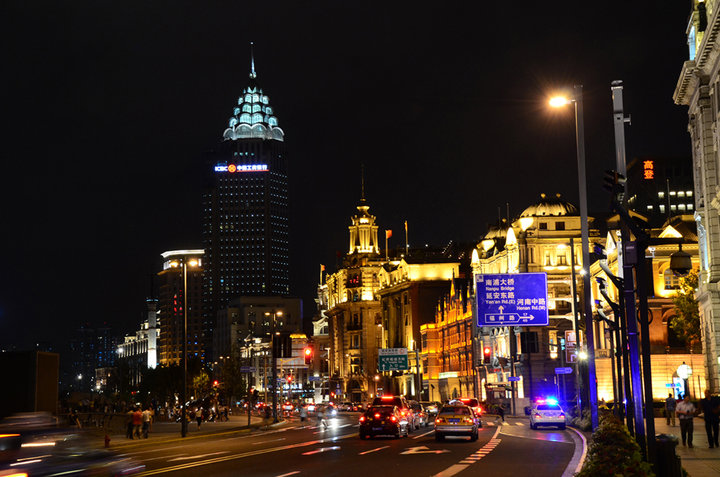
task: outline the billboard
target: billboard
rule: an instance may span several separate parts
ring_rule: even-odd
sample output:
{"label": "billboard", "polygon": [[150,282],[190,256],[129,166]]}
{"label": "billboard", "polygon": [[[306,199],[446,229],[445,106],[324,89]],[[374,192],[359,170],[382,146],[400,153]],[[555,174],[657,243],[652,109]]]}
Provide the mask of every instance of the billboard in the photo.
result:
{"label": "billboard", "polygon": [[547,326],[549,322],[547,291],[547,275],[543,273],[521,273],[517,274],[494,274],[476,275],[476,288],[477,326]]}

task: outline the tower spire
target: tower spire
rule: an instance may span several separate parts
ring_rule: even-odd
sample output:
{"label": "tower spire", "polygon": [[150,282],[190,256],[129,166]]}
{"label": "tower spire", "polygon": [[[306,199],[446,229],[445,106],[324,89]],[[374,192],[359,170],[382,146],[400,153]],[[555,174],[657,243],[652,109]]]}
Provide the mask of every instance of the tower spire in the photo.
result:
{"label": "tower spire", "polygon": [[364,164],[361,164],[361,203],[365,203],[365,198],[364,179]]}
{"label": "tower spire", "polygon": [[254,58],[254,54],[253,50],[254,42],[251,41],[250,44],[251,63],[251,67],[250,78],[254,79],[256,76]]}

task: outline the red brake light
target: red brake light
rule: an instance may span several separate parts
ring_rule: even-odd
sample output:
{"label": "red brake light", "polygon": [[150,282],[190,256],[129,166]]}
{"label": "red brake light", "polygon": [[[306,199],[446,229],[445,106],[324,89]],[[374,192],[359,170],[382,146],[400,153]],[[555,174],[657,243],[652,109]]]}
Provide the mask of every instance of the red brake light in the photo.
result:
{"label": "red brake light", "polygon": [[398,419],[394,416],[391,416],[390,420],[393,422],[396,422],[397,420]]}
{"label": "red brake light", "polygon": [[365,416],[361,416],[359,419],[360,422],[364,422],[365,420]]}
{"label": "red brake light", "polygon": [[375,413],[374,416],[376,419],[379,419],[381,415],[379,414],[381,413]]}
{"label": "red brake light", "polygon": [[536,418],[540,418],[542,417],[539,413],[535,413],[534,417]]}
{"label": "red brake light", "polygon": [[391,400],[394,398],[391,396],[382,396],[381,399],[384,400]]}

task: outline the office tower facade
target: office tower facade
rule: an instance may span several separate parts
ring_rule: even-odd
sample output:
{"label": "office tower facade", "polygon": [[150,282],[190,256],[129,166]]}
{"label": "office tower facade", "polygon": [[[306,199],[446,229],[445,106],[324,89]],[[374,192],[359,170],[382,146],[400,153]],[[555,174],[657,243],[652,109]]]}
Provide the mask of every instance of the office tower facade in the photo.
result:
{"label": "office tower facade", "polygon": [[218,148],[211,156],[209,186],[204,195],[203,244],[205,248],[205,274],[203,284],[203,297],[206,333],[210,336],[218,312],[226,307],[231,299],[241,296],[285,296],[289,294],[289,227],[287,162],[283,132],[266,95],[258,83],[253,60],[249,81],[238,100]]}
{"label": "office tower facade", "polygon": [[205,334],[202,301],[203,250],[175,250],[162,253],[163,269],[157,274],[160,280],[157,320],[160,324],[157,347],[157,363],[162,365],[181,364],[183,349],[183,329],[185,325],[185,292],[184,282],[187,281],[187,317],[188,357],[206,361],[206,343],[209,339]]}

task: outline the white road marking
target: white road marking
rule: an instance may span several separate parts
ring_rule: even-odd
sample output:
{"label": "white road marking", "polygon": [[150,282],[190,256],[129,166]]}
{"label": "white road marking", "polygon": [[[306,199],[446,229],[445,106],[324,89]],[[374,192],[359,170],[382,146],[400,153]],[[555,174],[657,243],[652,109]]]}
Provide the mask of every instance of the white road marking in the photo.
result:
{"label": "white road marking", "polygon": [[434,432],[436,431],[432,430],[423,434],[417,435],[419,436],[414,436],[413,439],[417,439],[421,437],[425,436]]}
{"label": "white road marking", "polygon": [[520,426],[524,426],[525,424],[521,422],[517,421],[519,422],[516,422],[516,425]]}
{"label": "white road marking", "polygon": [[406,451],[400,453],[401,455],[422,454],[436,454],[449,453],[450,451],[446,449],[430,449],[426,446],[419,446],[415,447],[407,448]]}
{"label": "white road marking", "polygon": [[434,477],[450,477],[466,469],[469,465],[466,465],[456,464],[451,466],[443,471],[435,475]]}
{"label": "white road marking", "polygon": [[266,443],[275,442],[287,439],[285,438],[277,438],[279,439],[275,439],[263,441],[257,442],[253,442],[252,445],[258,445]]}
{"label": "white road marking", "polygon": [[218,452],[210,453],[191,456],[179,457],[174,458],[167,461],[168,462],[197,459],[215,455],[224,454],[229,453],[229,451],[220,451]]}
{"label": "white road marking", "polygon": [[358,455],[363,455],[378,451],[384,449],[391,447],[389,446],[384,446],[380,447],[359,453]]}
{"label": "white road marking", "polygon": [[300,473],[300,471],[295,471],[291,472],[283,474],[276,476],[277,477],[287,477],[291,475],[294,475]]}
{"label": "white road marking", "polygon": [[301,454],[304,455],[311,455],[328,451],[335,450],[339,450],[341,446],[330,446],[332,447],[327,447],[314,450],[315,451],[309,451]]}
{"label": "white road marking", "polygon": [[496,439],[502,427],[498,427],[492,438],[479,450],[462,460],[459,464],[455,464],[435,475],[432,477],[450,477],[466,469],[470,465],[482,459],[486,454],[481,455],[481,452],[486,452],[488,453],[494,449],[501,441],[501,439]]}

